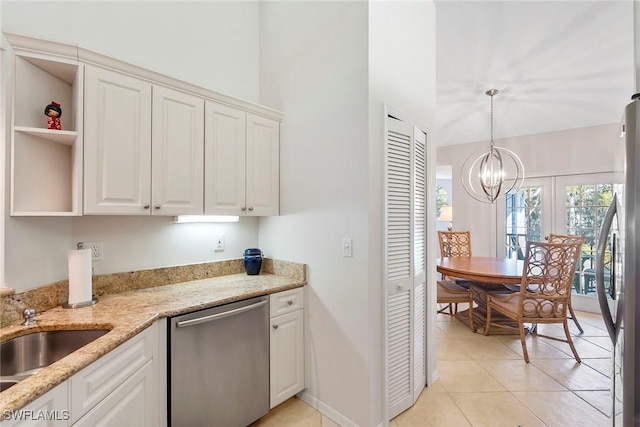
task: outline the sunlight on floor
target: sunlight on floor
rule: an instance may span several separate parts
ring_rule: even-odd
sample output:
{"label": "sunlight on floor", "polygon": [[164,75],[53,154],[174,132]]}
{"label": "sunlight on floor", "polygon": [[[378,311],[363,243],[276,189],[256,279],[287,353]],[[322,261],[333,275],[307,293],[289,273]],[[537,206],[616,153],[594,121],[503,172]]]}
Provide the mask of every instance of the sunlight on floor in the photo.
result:
{"label": "sunlight on floor", "polygon": [[[489,425],[493,427],[533,426],[564,427],[572,425],[600,427],[610,424],[608,416],[610,396],[609,389],[611,343],[600,315],[577,311],[577,316],[585,332],[581,335],[570,319],[570,327],[575,345],[582,360],[581,364],[576,363],[568,344],[534,336],[527,336],[527,347],[531,363],[527,364],[523,361],[521,344],[518,335],[504,335],[486,336],[472,332],[459,321],[444,314],[438,314],[438,369],[440,377],[436,383],[424,390],[415,405],[389,422],[391,427],[414,427],[423,426],[446,427],[481,426]],[[251,426],[283,426],[333,427],[337,425],[300,400],[293,398],[279,406]],[[564,333],[561,325],[539,325],[540,333],[563,337]]]}

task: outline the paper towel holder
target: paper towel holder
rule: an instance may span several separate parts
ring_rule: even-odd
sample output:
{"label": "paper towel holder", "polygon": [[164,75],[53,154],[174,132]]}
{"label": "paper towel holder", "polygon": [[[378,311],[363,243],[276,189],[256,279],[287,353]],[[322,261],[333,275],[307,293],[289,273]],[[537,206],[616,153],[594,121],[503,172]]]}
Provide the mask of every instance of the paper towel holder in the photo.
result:
{"label": "paper towel holder", "polygon": [[[77,303],[69,304],[68,302],[62,304],[62,307],[67,309],[80,308],[94,305],[97,303],[98,299],[95,297],[91,299],[92,300]],[[78,242],[77,244],[77,248],[78,250],[82,249],[86,249],[86,245],[82,242]]]}

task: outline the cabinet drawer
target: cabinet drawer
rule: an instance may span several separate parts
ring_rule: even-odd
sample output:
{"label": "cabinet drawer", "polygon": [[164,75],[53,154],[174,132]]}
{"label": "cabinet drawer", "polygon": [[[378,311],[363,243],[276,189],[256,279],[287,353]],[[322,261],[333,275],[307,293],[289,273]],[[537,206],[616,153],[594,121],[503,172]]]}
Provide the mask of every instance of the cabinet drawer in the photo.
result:
{"label": "cabinet drawer", "polygon": [[70,404],[72,423],[74,423],[146,363],[154,357],[154,338],[153,333],[157,333],[154,325],[127,341],[73,376],[70,380]]}
{"label": "cabinet drawer", "polygon": [[143,367],[137,371],[107,397],[101,401],[73,426],[76,427],[87,427],[106,426],[133,427],[158,426],[158,412],[157,405],[153,400],[153,393],[156,386],[154,380],[153,361],[148,361]]}
{"label": "cabinet drawer", "polygon": [[303,308],[304,304],[304,287],[294,289],[273,294],[270,297],[270,317],[272,317],[283,314]]}

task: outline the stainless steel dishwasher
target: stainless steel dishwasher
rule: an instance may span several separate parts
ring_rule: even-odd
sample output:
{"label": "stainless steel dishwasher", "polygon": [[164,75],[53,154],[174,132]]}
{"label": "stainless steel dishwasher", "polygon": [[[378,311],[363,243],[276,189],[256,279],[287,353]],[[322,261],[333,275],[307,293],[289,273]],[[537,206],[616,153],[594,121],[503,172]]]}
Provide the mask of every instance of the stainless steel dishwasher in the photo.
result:
{"label": "stainless steel dishwasher", "polygon": [[168,383],[169,412],[168,417],[170,425],[176,427],[199,426],[232,427],[244,427],[261,417],[269,411],[269,325],[268,296],[262,296],[168,318],[168,364],[169,368]]}

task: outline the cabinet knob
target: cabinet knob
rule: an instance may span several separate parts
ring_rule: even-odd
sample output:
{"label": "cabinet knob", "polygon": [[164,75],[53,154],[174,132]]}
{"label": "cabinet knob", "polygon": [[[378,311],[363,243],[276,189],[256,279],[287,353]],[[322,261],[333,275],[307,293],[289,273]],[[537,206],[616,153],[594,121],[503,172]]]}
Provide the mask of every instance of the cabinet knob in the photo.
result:
{"label": "cabinet knob", "polygon": [[150,205],[148,204],[146,204],[142,207],[145,209],[149,209],[150,207]]}
{"label": "cabinet knob", "polygon": [[161,207],[161,205],[159,204],[157,204],[154,206],[156,210],[160,209]]}
{"label": "cabinet knob", "polygon": [[290,305],[294,304],[293,303],[293,301],[291,300],[287,300],[287,304]]}
{"label": "cabinet knob", "polygon": [[276,324],[275,324],[272,326],[274,330],[278,329],[278,325]]}
{"label": "cabinet knob", "polygon": [[246,207],[242,207],[241,209],[242,211],[246,211]]}
{"label": "cabinet knob", "polygon": [[249,211],[253,211],[255,209],[253,207],[249,207],[248,209]]}

